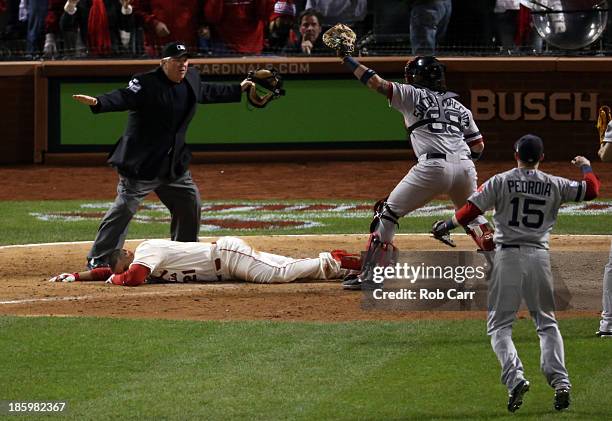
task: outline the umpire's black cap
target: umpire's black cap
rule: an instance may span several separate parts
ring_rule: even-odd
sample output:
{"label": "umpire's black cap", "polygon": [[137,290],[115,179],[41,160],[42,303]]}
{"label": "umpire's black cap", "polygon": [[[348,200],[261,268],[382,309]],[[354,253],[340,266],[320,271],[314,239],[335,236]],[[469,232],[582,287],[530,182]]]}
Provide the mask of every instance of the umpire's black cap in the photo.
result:
{"label": "umpire's black cap", "polygon": [[177,58],[185,56],[190,58],[190,54],[185,44],[180,42],[173,42],[165,45],[162,51],[161,57],[165,59],[168,58]]}
{"label": "umpire's black cap", "polygon": [[514,150],[518,155],[520,161],[527,163],[534,163],[539,162],[542,155],[544,151],[544,147],[542,139],[538,136],[531,134],[526,134],[518,139],[514,146]]}

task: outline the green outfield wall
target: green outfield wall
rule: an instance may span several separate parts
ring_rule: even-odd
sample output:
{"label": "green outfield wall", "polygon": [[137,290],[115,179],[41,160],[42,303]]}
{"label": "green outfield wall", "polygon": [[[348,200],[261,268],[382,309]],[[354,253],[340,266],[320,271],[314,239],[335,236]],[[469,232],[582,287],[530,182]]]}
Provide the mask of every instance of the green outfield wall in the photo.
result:
{"label": "green outfield wall", "polygon": [[[250,109],[244,96],[242,103],[198,105],[198,110],[189,128],[187,140],[192,145],[219,145],[303,144],[322,143],[335,144],[339,142],[405,141],[406,135],[401,114],[387,106],[387,99],[380,95],[365,88],[357,80],[327,79],[311,80],[290,80],[285,82],[286,96],[272,102],[264,109]],[[94,115],[89,108],[73,100],[71,94],[80,93],[95,96],[125,86],[125,83],[83,83],[59,82],[59,130],[51,134],[51,144],[59,150],[67,146],[97,146],[113,144],[123,132],[127,116],[126,112],[107,113]]]}

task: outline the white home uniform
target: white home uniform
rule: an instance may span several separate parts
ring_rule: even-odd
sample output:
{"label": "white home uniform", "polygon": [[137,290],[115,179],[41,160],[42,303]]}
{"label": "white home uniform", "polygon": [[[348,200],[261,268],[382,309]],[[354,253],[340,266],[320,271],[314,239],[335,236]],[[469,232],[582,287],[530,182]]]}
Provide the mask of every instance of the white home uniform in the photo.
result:
{"label": "white home uniform", "polygon": [[[449,92],[441,93],[407,84],[392,83],[393,95],[389,104],[403,115],[405,124],[409,132],[413,149],[418,161],[390,194],[387,203],[392,212],[400,217],[427,204],[437,195],[448,194],[456,208],[463,206],[470,195],[477,189],[477,175],[474,164],[471,159],[470,145],[483,139],[469,110],[455,99],[456,94]],[[376,229],[382,242],[392,243],[396,228],[394,222],[383,219]],[[480,216],[469,225],[482,225],[487,220]]]}
{"label": "white home uniform", "polygon": [[222,237],[214,243],[192,242],[178,242],[167,240],[145,240],[136,249],[133,263],[145,266],[151,270],[150,278],[161,279],[171,282],[206,282],[226,280],[239,280],[258,283],[284,283],[302,279],[335,279],[343,277],[343,272],[338,261],[333,258],[330,253],[320,253],[318,258],[295,259],[258,251],[254,249],[243,240],[233,237]]}
{"label": "white home uniform", "polygon": [[556,389],[570,388],[570,384],[564,360],[564,346],[554,313],[553,281],[548,250],[549,235],[556,221],[559,208],[563,202],[583,200],[586,192],[586,183],[553,176],[538,170],[517,168],[494,176],[485,183],[482,188],[468,199],[482,211],[495,207],[494,221],[496,249],[489,291],[489,309],[487,327],[492,346],[502,366],[502,381],[511,392],[524,377],[524,370],[511,337],[513,324],[522,299],[524,298],[536,326],[541,348],[541,368],[549,384]]}

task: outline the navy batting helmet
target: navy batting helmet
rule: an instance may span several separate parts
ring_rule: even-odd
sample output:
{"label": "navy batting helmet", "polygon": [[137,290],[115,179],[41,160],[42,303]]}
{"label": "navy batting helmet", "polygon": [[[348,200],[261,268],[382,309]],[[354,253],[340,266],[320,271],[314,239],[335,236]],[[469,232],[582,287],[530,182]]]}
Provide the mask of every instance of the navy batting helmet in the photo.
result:
{"label": "navy batting helmet", "polygon": [[408,82],[428,88],[437,91],[446,91],[445,66],[433,56],[419,56],[408,62],[405,68],[405,77]]}

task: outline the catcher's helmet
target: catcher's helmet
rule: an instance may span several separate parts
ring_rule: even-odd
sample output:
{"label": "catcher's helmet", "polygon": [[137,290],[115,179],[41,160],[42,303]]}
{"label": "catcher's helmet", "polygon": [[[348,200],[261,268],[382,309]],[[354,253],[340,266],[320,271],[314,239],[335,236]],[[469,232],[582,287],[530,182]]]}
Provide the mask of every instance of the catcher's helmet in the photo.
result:
{"label": "catcher's helmet", "polygon": [[433,56],[419,56],[408,62],[405,68],[405,76],[407,81],[436,91],[446,91],[445,66]]}

